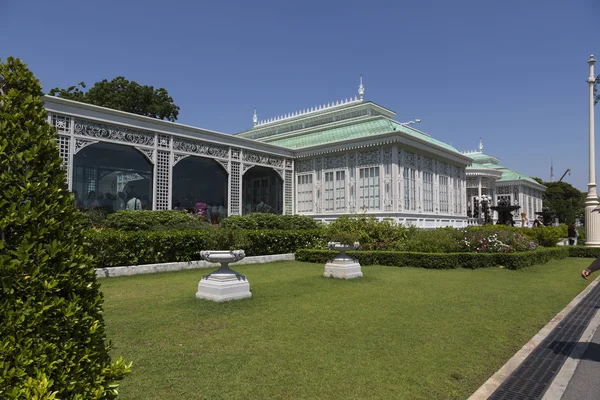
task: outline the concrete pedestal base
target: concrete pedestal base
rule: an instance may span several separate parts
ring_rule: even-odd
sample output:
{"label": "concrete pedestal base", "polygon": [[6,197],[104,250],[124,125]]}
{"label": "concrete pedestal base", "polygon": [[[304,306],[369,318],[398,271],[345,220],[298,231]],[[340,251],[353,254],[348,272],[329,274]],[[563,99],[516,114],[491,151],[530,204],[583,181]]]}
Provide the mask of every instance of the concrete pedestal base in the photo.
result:
{"label": "concrete pedestal base", "polygon": [[344,279],[350,279],[364,276],[361,270],[361,265],[353,260],[349,260],[339,261],[334,259],[326,264],[323,276]]}
{"label": "concrete pedestal base", "polygon": [[198,285],[198,290],[196,294],[196,298],[211,300],[217,302],[224,302],[233,300],[249,298],[252,296],[249,283],[244,277],[233,274],[218,274],[214,273],[200,281]]}

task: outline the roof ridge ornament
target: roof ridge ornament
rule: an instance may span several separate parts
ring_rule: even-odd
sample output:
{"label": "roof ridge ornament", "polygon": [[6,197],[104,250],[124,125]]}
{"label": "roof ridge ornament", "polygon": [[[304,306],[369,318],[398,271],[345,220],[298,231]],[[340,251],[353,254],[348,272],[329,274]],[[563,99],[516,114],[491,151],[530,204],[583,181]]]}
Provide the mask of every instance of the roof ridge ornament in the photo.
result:
{"label": "roof ridge ornament", "polygon": [[254,108],[253,121],[253,126],[257,126],[258,122],[257,111],[256,113],[256,108]]}
{"label": "roof ridge ornament", "polygon": [[481,153],[483,153],[483,148],[482,139],[480,136],[479,151]]}
{"label": "roof ridge ornament", "polygon": [[364,93],[364,88],[362,78],[362,72],[360,75],[360,84],[358,90],[358,94],[360,98],[360,101],[363,101]]}

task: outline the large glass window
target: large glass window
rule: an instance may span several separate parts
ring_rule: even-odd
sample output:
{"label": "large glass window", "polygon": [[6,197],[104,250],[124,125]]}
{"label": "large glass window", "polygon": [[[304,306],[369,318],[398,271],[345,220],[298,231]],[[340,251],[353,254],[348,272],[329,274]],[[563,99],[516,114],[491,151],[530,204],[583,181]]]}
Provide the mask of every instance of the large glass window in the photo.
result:
{"label": "large glass window", "polygon": [[454,198],[454,214],[459,215],[461,212],[463,203],[463,199],[462,186],[461,181],[458,179],[454,178],[453,181],[454,195],[453,200]]}
{"label": "large glass window", "polygon": [[440,213],[449,213],[449,186],[448,184],[449,178],[445,176],[439,176],[439,189]]}
{"label": "large glass window", "polygon": [[334,211],[334,172],[325,172],[324,200],[324,207],[325,211]]}
{"label": "large glass window", "polygon": [[153,166],[144,155],[132,147],[108,143],[98,143],[87,146],[74,155],[73,188],[76,204],[79,208],[86,209],[98,208],[108,212],[126,209],[152,209]]}
{"label": "large glass window", "polygon": [[404,191],[404,208],[407,210],[416,210],[416,171],[405,166],[403,171]]}
{"label": "large glass window", "polygon": [[345,211],[346,207],[345,182],[345,171],[335,171],[335,211]]}
{"label": "large glass window", "polygon": [[297,178],[297,196],[298,212],[313,212],[313,178],[312,174],[307,174],[305,175],[299,175]]}
{"label": "large glass window", "polygon": [[379,167],[371,167],[369,168],[362,168],[359,170],[358,191],[358,205],[360,209],[372,210],[376,210],[380,209],[380,196]]}
{"label": "large glass window", "polygon": [[423,190],[424,208],[424,212],[433,212],[434,207],[433,206],[433,174],[429,172],[423,172]]}
{"label": "large glass window", "polygon": [[330,172],[325,172],[325,188],[324,192],[325,206],[325,211],[344,211],[346,207],[345,182],[345,171],[334,171]]}
{"label": "large glass window", "polygon": [[259,166],[254,166],[245,173],[243,177],[243,210],[244,214],[256,212],[282,214],[283,210],[283,181],[278,173],[270,168]]}
{"label": "large glass window", "polygon": [[227,215],[228,201],[227,187],[228,175],[222,166],[212,159],[195,156],[189,156],[178,162],[173,169],[172,178],[172,209],[186,210],[206,216],[213,223],[217,223]]}

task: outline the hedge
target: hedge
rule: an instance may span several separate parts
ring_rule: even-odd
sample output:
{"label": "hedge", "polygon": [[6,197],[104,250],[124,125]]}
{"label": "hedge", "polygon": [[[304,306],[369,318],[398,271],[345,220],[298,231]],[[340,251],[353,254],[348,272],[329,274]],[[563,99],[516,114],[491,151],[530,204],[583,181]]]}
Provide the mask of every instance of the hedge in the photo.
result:
{"label": "hedge", "polygon": [[[173,262],[200,260],[200,250],[217,249],[211,236],[216,235],[213,229],[206,230],[146,231],[139,231],[135,232],[112,230],[94,230],[86,232],[86,251],[95,257],[95,267],[108,267]],[[271,230],[240,231],[235,231],[237,240],[246,243],[237,247],[244,249],[247,256],[293,253],[300,248],[322,246],[325,238],[320,230],[289,231]]]}
{"label": "hedge", "polygon": [[[542,264],[552,259],[569,257],[569,250],[565,247],[560,248],[544,248],[533,251],[509,253],[450,253],[446,254],[432,253],[423,253],[388,251],[348,251],[348,255],[354,258],[363,265],[381,265],[403,267],[416,267],[434,269],[446,269],[463,268],[472,269],[502,266],[509,269],[518,269],[536,264]],[[300,249],[296,253],[296,260],[324,264],[339,253],[335,251],[325,250]]]}
{"label": "hedge", "polygon": [[600,257],[600,247],[594,247],[574,246],[568,246],[570,257],[594,258]]}

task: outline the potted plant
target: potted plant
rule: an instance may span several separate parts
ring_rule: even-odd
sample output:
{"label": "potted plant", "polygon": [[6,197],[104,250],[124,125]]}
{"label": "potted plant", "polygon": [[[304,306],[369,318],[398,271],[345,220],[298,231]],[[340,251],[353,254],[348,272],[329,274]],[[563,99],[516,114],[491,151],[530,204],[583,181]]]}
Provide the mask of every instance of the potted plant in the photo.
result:
{"label": "potted plant", "polygon": [[329,237],[328,248],[332,250],[336,250],[340,252],[340,254],[331,260],[325,265],[324,276],[329,277],[345,279],[351,279],[363,276],[360,263],[353,259],[346,256],[345,252],[349,250],[356,250],[360,245],[355,234],[345,232],[334,234]]}
{"label": "potted plant", "polygon": [[330,250],[336,250],[341,252],[339,257],[343,258],[347,258],[345,252],[349,250],[354,250],[358,248],[360,244],[356,235],[352,233],[343,232],[345,233],[340,233],[332,234],[329,238],[328,244],[327,245]]}

